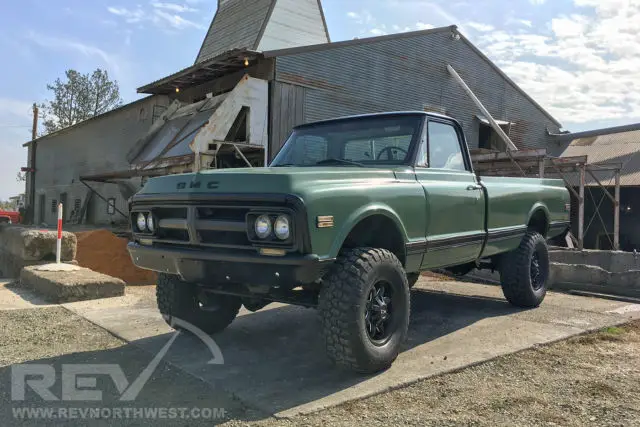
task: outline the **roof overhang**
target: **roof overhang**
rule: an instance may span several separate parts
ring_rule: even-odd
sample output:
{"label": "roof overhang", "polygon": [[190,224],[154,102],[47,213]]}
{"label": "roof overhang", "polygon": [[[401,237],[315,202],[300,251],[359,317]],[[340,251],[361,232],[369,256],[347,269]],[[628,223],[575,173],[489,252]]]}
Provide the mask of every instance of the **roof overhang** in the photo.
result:
{"label": "roof overhang", "polygon": [[[482,123],[489,126],[491,125],[488,119],[485,117],[481,115],[476,115],[477,119]],[[514,123],[506,121],[500,120],[495,120],[496,123],[500,126],[508,126],[513,124]]]}
{"label": "roof overhang", "polygon": [[244,49],[234,49],[189,67],[162,79],[136,89],[138,93],[159,94],[167,95],[176,92],[176,89],[186,89],[241,70],[254,63],[263,56],[261,53]]}

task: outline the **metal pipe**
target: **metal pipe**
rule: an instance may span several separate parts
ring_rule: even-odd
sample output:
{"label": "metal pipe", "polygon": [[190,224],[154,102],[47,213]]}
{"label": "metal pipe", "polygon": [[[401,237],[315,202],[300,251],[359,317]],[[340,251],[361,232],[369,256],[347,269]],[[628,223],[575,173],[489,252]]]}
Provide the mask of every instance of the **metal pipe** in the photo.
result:
{"label": "metal pipe", "polygon": [[585,187],[585,165],[580,165],[580,176],[579,199],[579,205],[578,232],[578,249],[583,251],[584,247],[584,211],[585,199],[584,195]]}
{"label": "metal pipe", "polygon": [[619,236],[620,232],[620,170],[616,170],[615,183],[614,216],[614,250],[618,251],[620,248]]}
{"label": "metal pipe", "polygon": [[487,119],[493,129],[507,145],[507,150],[518,151],[517,147],[510,139],[494,119],[478,98],[452,66],[448,64],[447,68],[449,72],[472,100],[478,108]]}
{"label": "metal pipe", "polygon": [[[80,182],[88,188],[91,192],[95,194],[102,200],[109,204],[109,202],[106,198],[101,195],[84,181],[80,179]],[[114,206],[115,211],[119,213],[121,215],[128,220],[129,218],[127,214],[125,214],[118,209]]]}
{"label": "metal pipe", "polygon": [[244,155],[238,147],[234,144],[232,144],[234,148],[239,155],[245,162],[248,166],[249,168],[253,168],[251,164]]}

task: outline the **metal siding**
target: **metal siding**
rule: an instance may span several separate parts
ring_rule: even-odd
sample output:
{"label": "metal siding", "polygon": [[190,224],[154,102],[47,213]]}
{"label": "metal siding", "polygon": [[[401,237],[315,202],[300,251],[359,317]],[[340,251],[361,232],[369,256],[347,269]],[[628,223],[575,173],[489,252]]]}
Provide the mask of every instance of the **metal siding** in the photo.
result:
{"label": "metal siding", "polygon": [[[130,167],[126,155],[133,146],[148,130],[151,125],[154,105],[168,105],[168,98],[164,96],[155,96],[142,103],[137,103],[129,108],[125,107],[102,118],[98,117],[67,132],[40,140],[37,145],[36,160],[37,167],[36,178],[36,204],[35,208],[36,218],[39,211],[39,194],[46,194],[45,222],[50,225],[55,224],[57,214],[50,212],[49,205],[52,199],[58,200],[61,193],[68,193],[67,199],[71,204],[76,199],[85,200],[87,189],[79,180],[79,176],[126,170]],[[92,198],[94,216],[87,219],[93,224],[109,224],[114,220],[120,223],[123,219],[118,213],[113,217],[107,214],[107,204],[97,197]],[[127,202],[121,194],[116,184],[91,184],[106,198],[116,198],[116,208],[126,212]],[[140,188],[140,179],[129,180],[136,188]],[[69,218],[71,207],[67,207],[64,218]]]}
{"label": "metal siding", "polygon": [[304,87],[278,82],[273,82],[271,92],[271,113],[270,136],[270,160],[276,155],[290,133],[293,127],[305,122],[304,114],[305,98],[306,91]]}
{"label": "metal siding", "polygon": [[472,149],[478,146],[478,110],[470,99],[448,74],[445,66],[450,63],[465,80],[495,119],[515,122],[511,135],[517,146],[524,148],[541,148],[551,141],[544,130],[547,126],[551,132],[557,131],[557,126],[540,110],[462,40],[454,41],[447,31],[410,37],[381,40],[364,44],[355,44],[318,51],[296,53],[278,57],[276,64],[276,80],[306,86],[305,122],[325,119],[338,116],[396,110],[423,110],[426,105],[445,106],[447,114],[459,120],[462,124]]}
{"label": "metal siding", "polygon": [[328,39],[319,5],[317,0],[277,0],[274,9],[257,50],[262,51],[287,48],[289,47],[327,43]]}
{"label": "metal siding", "polygon": [[195,63],[198,63],[235,48],[242,48],[253,49],[257,42],[268,15],[270,9],[275,0],[229,0],[220,6],[209,29]]}
{"label": "metal siding", "polygon": [[270,159],[275,156],[291,131],[293,127],[304,122],[304,118],[305,88],[283,83],[274,82],[272,87],[271,120],[271,130]]}

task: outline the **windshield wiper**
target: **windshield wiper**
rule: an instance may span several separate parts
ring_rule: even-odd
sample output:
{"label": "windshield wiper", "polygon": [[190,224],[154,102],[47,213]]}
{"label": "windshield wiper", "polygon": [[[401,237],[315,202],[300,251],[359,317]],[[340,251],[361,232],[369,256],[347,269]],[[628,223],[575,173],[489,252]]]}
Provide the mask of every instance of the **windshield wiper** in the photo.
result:
{"label": "windshield wiper", "polygon": [[293,167],[298,166],[298,165],[291,163],[281,163],[283,164],[279,164],[271,166],[272,167]]}
{"label": "windshield wiper", "polygon": [[349,160],[334,158],[327,158],[329,159],[322,160],[315,163],[315,165],[321,165],[337,163],[342,164],[352,165],[361,167],[365,167],[365,165],[361,163]]}

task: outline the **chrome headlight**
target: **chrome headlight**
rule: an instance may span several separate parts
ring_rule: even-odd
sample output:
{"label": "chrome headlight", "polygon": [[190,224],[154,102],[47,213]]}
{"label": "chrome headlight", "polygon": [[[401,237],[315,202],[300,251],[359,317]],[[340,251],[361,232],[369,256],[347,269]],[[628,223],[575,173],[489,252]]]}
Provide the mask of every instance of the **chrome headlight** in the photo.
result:
{"label": "chrome headlight", "polygon": [[139,232],[145,232],[147,228],[147,219],[144,213],[138,213],[136,223]]}
{"label": "chrome headlight", "polygon": [[147,218],[146,223],[147,229],[152,233],[154,233],[155,229],[154,218],[153,220],[153,215],[150,213]]}
{"label": "chrome headlight", "polygon": [[283,240],[287,240],[290,236],[290,225],[288,216],[280,215],[276,220],[274,226],[274,233],[278,239]]}
{"label": "chrome headlight", "polygon": [[264,239],[268,238],[271,234],[272,230],[272,224],[270,218],[266,215],[260,215],[256,220],[254,224],[254,230],[256,234],[260,239]]}

